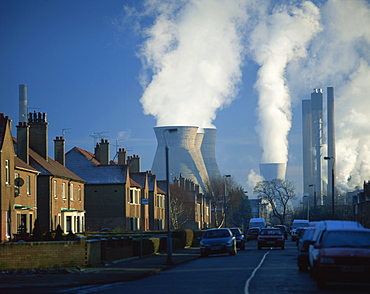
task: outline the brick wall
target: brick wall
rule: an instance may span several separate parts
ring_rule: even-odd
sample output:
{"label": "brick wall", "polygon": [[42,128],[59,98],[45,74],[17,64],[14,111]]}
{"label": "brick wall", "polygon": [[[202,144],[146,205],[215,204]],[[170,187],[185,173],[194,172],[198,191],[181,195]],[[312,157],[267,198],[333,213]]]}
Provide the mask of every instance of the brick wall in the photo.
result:
{"label": "brick wall", "polygon": [[132,239],[116,239],[107,241],[107,239],[99,240],[100,239],[88,240],[82,238],[76,241],[59,241],[37,242],[9,242],[0,244],[0,270],[9,269],[53,268],[58,267],[87,266],[94,266],[99,265],[104,261],[110,261],[133,257],[132,243]]}

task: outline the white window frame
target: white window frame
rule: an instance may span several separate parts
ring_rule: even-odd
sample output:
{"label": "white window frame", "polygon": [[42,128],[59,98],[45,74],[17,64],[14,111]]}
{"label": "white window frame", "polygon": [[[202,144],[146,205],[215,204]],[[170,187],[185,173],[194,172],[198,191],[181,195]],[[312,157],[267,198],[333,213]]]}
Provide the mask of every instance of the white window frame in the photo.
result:
{"label": "white window frame", "polygon": [[10,185],[10,162],[9,160],[5,160],[5,169],[6,179],[5,184]]}
{"label": "white window frame", "polygon": [[74,201],[74,184],[72,183],[70,183],[70,200],[73,201]]}
{"label": "white window frame", "polygon": [[29,175],[27,175],[27,196],[31,196],[31,176]]}
{"label": "white window frame", "polygon": [[66,184],[64,181],[62,184],[62,198],[65,199],[66,197]]}
{"label": "white window frame", "polygon": [[53,192],[54,198],[57,198],[57,181],[55,180],[53,180]]}

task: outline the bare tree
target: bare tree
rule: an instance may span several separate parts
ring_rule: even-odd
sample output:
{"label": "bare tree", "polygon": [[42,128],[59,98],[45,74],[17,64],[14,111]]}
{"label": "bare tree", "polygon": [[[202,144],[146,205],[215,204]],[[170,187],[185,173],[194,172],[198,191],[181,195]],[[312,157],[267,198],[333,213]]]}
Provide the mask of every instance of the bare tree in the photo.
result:
{"label": "bare tree", "polygon": [[225,208],[224,204],[225,196],[224,198],[225,190],[225,184],[222,178],[217,177],[211,179],[205,183],[205,194],[208,199],[210,199],[210,203],[212,214],[212,220],[214,227],[220,227],[224,224]]}
{"label": "bare tree", "polygon": [[187,191],[181,187],[176,185],[170,184],[171,197],[170,200],[170,216],[172,223],[173,229],[178,229],[182,227],[190,218],[192,209],[190,208],[195,205],[191,198],[191,193]]}
{"label": "bare tree", "polygon": [[220,177],[211,179],[205,186],[206,188],[206,196],[211,200],[212,218],[215,227],[230,226],[235,226],[240,224],[245,219],[250,218],[249,211],[250,210],[245,208],[248,207],[249,201],[245,195],[243,189],[234,181],[232,177],[221,178]]}
{"label": "bare tree", "polygon": [[254,189],[254,193],[259,197],[266,200],[271,206],[273,215],[275,217],[279,220],[280,224],[285,224],[287,215],[290,213],[291,200],[296,199],[294,183],[287,181],[279,179],[273,179],[275,180],[258,182]]}

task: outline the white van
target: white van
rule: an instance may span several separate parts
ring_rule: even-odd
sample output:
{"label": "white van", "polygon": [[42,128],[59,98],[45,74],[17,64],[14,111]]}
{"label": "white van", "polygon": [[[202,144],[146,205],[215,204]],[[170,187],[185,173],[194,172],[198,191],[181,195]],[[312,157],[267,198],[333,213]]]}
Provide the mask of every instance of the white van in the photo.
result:
{"label": "white van", "polygon": [[292,224],[290,232],[291,234],[292,241],[296,241],[297,239],[297,229],[302,228],[308,227],[309,225],[309,220],[303,219],[295,219]]}
{"label": "white van", "polygon": [[264,218],[251,218],[249,224],[249,228],[252,228],[257,227],[261,229],[261,228],[265,228],[266,227],[266,223]]}

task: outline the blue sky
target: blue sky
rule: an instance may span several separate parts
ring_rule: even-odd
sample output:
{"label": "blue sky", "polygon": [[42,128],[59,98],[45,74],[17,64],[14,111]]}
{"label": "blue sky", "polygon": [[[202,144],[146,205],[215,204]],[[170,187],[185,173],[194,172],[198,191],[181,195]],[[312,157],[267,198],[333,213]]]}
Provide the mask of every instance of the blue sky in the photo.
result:
{"label": "blue sky", "polygon": [[[93,133],[102,133],[102,137],[110,141],[113,156],[117,145],[129,149],[129,155],[140,154],[143,170],[150,170],[157,145],[153,129],[159,118],[143,107],[141,97],[158,99],[149,108],[163,110],[169,104],[164,91],[169,97],[176,77],[162,78],[170,66],[177,72],[200,72],[196,66],[209,56],[208,64],[214,73],[220,68],[224,69],[220,75],[200,75],[197,80],[206,79],[210,84],[204,93],[218,89],[210,95],[220,99],[209,121],[217,128],[216,154],[221,174],[231,174],[237,182],[252,194],[254,174],[259,172],[258,164],[265,158],[269,158],[269,151],[260,145],[271,145],[271,149],[286,150],[287,168],[287,179],[296,183],[296,194],[302,193],[301,99],[308,99],[313,88],[335,87],[337,100],[338,168],[342,168],[344,180],[351,175],[359,184],[370,177],[370,156],[362,146],[367,146],[370,140],[366,134],[370,124],[363,109],[367,109],[369,86],[370,40],[369,23],[370,1],[358,1],[350,8],[342,1],[314,1],[304,5],[299,0],[290,6],[275,6],[275,1],[257,2],[240,0],[223,10],[224,1],[172,1],[74,0],[0,0],[0,110],[13,120],[13,137],[18,119],[18,84],[28,84],[28,105],[30,109],[47,113],[49,125],[49,153],[53,157],[53,139],[65,130],[66,150],[76,146],[93,152],[94,142]],[[289,118],[286,124],[274,122],[272,118],[258,110],[258,105],[274,104],[278,100],[270,96],[281,89],[284,104],[276,106]],[[209,21],[220,20],[211,26],[220,25],[219,31],[226,30],[225,35],[213,37],[226,39],[217,46],[212,45],[212,33],[201,31],[209,24],[201,22],[208,17]],[[276,127],[273,133],[286,130],[286,146],[280,147],[285,143],[260,140],[268,128]],[[186,96],[189,92],[184,92],[177,102],[181,114],[185,108],[197,110],[200,104]],[[195,40],[194,35],[205,41],[186,51],[188,40]],[[356,20],[344,17],[348,9],[358,9]],[[179,74],[183,82],[174,91],[187,85],[187,76]],[[343,189],[352,189],[355,184],[342,183]],[[357,120],[356,126],[348,127],[353,117]],[[276,83],[277,87],[268,89],[265,85]],[[188,57],[181,64],[184,53]],[[211,44],[211,49],[201,44]],[[191,85],[197,81],[189,79]]]}

